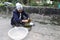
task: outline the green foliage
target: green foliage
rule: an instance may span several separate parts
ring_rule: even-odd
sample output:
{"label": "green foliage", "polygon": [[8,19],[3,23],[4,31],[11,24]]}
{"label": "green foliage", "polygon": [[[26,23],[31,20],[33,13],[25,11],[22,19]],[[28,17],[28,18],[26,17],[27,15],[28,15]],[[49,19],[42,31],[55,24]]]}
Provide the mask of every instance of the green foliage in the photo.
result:
{"label": "green foliage", "polygon": [[59,2],[55,2],[54,0],[53,4],[56,5],[58,5]]}
{"label": "green foliage", "polygon": [[10,5],[6,5],[9,6],[16,6],[13,4],[8,4]]}
{"label": "green foliage", "polygon": [[0,7],[3,6],[5,5],[2,3],[0,3]]}
{"label": "green foliage", "polygon": [[7,6],[16,6],[13,4],[5,5],[4,3],[0,3],[0,7]]}
{"label": "green foliage", "polygon": [[35,2],[30,3],[31,6],[37,6],[39,5]]}
{"label": "green foliage", "polygon": [[23,3],[26,4],[27,4],[27,0],[23,0]]}
{"label": "green foliage", "polygon": [[31,6],[38,6],[38,5],[35,0],[31,0],[29,4]]}
{"label": "green foliage", "polygon": [[16,5],[12,3],[7,5],[5,6],[14,6]]}
{"label": "green foliage", "polygon": [[54,1],[53,3],[54,7],[58,7],[59,2]]}
{"label": "green foliage", "polygon": [[60,0],[55,0],[53,1],[58,2]]}
{"label": "green foliage", "polygon": [[1,2],[7,2],[9,0],[1,0]]}
{"label": "green foliage", "polygon": [[52,4],[44,3],[43,6],[52,6]]}
{"label": "green foliage", "polygon": [[[31,6],[54,6],[52,5],[57,6],[58,4],[58,2],[56,2],[60,0],[54,0],[53,4],[48,4],[47,5],[46,0],[44,0],[42,4],[44,5],[41,5],[37,3],[36,4],[36,0],[1,0],[1,2],[7,2],[7,1],[12,3],[14,3],[8,6],[15,6],[16,2],[19,1],[17,2],[22,2],[23,4],[27,4],[27,3]],[[4,6],[5,5],[0,3],[0,6]]]}

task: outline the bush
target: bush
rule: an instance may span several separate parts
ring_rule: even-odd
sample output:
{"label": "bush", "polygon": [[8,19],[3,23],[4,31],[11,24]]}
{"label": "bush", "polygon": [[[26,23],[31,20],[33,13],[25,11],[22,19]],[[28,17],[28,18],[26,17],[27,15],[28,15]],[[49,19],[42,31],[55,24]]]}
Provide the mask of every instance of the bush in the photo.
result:
{"label": "bush", "polygon": [[30,5],[31,6],[37,6],[39,5],[35,2],[31,2]]}
{"label": "bush", "polygon": [[9,2],[4,2],[4,5],[7,6],[14,6],[14,4]]}
{"label": "bush", "polygon": [[16,6],[13,4],[8,4],[10,5],[5,5],[8,6]]}
{"label": "bush", "polygon": [[2,3],[0,3],[0,7],[4,6],[4,4]]}
{"label": "bush", "polygon": [[53,2],[54,7],[58,7],[59,2]]}

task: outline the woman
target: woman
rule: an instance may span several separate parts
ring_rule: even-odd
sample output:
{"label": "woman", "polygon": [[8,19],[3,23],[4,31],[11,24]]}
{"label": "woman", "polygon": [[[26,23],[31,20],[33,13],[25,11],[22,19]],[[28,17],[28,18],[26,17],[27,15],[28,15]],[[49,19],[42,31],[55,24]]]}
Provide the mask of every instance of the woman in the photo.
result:
{"label": "woman", "polygon": [[23,7],[20,3],[16,3],[16,8],[13,12],[13,16],[11,20],[11,25],[14,26],[20,26],[20,24],[25,25],[25,23],[30,23],[32,21],[29,19],[29,15],[24,12]]}

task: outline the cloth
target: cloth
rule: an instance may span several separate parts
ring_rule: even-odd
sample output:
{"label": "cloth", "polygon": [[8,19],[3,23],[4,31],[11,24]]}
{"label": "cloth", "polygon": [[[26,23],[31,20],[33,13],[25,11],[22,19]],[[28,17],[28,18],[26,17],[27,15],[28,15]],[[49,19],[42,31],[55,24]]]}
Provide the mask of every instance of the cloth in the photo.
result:
{"label": "cloth", "polygon": [[22,4],[18,3],[16,3],[16,9],[19,10],[23,10],[23,8]]}

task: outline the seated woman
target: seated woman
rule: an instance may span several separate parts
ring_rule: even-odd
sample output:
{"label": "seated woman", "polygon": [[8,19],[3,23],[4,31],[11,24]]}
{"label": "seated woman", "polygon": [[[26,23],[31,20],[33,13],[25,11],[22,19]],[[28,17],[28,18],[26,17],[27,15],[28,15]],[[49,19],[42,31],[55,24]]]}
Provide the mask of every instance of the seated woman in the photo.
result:
{"label": "seated woman", "polygon": [[20,3],[16,3],[16,8],[13,12],[13,16],[11,20],[11,25],[14,26],[20,26],[21,23],[24,27],[25,23],[30,23],[32,21],[29,19],[29,15],[24,12],[23,7]]}

